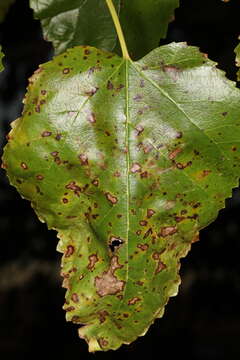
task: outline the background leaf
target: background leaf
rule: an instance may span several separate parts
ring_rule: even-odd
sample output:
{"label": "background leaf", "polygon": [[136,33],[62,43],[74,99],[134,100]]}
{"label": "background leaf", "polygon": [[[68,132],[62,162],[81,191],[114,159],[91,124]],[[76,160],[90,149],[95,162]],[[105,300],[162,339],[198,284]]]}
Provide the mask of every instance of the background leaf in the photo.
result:
{"label": "background leaf", "polygon": [[[240,44],[235,48],[236,58],[236,64],[239,68],[240,66]],[[238,70],[237,77],[238,81],[240,81],[240,70]]]}
{"label": "background leaf", "polygon": [[116,349],[123,343],[129,343],[145,333],[155,318],[162,316],[166,304],[170,296],[176,295],[180,280],[178,275],[179,261],[189,251],[191,243],[197,241],[199,230],[213,221],[224,204],[225,198],[231,196],[231,189],[238,185],[240,152],[239,145],[240,109],[239,92],[208,59],[195,48],[182,43],[174,43],[155,50],[138,62],[125,61],[117,56],[89,47],[77,47],[41,66],[31,79],[22,118],[16,120],[10,133],[3,160],[12,184],[17,187],[22,196],[30,200],[40,219],[47,222],[49,227],[57,230],[60,239],[58,249],[63,253],[62,266],[63,285],[67,288],[65,308],[68,320],[84,325],[78,332],[88,342],[90,351]]}
{"label": "background leaf", "polygon": [[[120,20],[125,36],[130,56],[134,59],[138,59],[144,56],[151,50],[157,47],[159,44],[160,39],[165,38],[167,34],[168,25],[170,21],[174,19],[174,11],[179,5],[179,0],[132,0],[130,1],[123,1],[120,13]],[[118,43],[117,45],[117,49],[113,50],[120,54],[121,54]]]}
{"label": "background leaf", "polygon": [[[104,49],[111,50],[116,46],[117,37],[110,13],[107,7],[105,0],[59,0],[61,1],[53,0],[46,1],[38,0],[30,0],[30,5],[33,9],[36,17],[41,20],[45,39],[53,42],[53,45],[57,54],[62,52],[71,47],[78,45],[90,45]],[[121,0],[113,0],[114,4],[118,10],[120,1]]]}
{"label": "background leaf", "polygon": [[8,11],[10,6],[16,1],[14,0],[3,0],[2,2],[1,0],[0,7],[0,24],[3,21]]}
{"label": "background leaf", "polygon": [[[91,45],[103,49],[116,52],[121,56],[121,51],[118,42],[114,26],[108,9],[104,0],[71,0],[67,1],[63,0],[50,0],[46,1],[38,0],[31,0],[30,4],[34,11],[37,18],[41,20],[45,38],[53,43],[56,53],[60,53],[73,46],[78,45]],[[130,54],[133,58],[137,58],[141,57],[151,50],[159,45],[160,39],[166,36],[168,24],[174,15],[174,11],[179,5],[179,0],[134,0],[128,1],[113,0],[114,4],[119,13]]]}

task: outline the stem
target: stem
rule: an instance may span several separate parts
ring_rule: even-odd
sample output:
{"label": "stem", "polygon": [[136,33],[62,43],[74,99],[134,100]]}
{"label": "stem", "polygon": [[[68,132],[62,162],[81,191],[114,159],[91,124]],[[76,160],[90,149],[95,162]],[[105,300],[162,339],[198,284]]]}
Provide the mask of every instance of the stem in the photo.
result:
{"label": "stem", "polygon": [[116,30],[120,44],[122,52],[123,58],[129,60],[130,58],[123,33],[119,19],[117,13],[113,4],[112,0],[106,0],[106,2],[112,17]]}

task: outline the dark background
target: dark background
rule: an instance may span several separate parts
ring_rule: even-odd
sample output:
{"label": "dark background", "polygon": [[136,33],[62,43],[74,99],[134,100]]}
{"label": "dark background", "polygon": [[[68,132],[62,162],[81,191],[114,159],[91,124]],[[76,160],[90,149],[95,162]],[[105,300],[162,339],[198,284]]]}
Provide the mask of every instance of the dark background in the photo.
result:
{"label": "dark background", "polygon": [[[226,209],[222,210],[214,223],[201,232],[201,241],[193,245],[192,251],[182,262],[181,276],[183,280],[178,296],[170,300],[163,318],[156,321],[147,334],[129,346],[125,346],[115,352],[88,354],[87,346],[83,340],[78,339],[76,326],[65,322],[65,314],[61,308],[64,301],[64,291],[61,287],[59,272],[60,255],[55,250],[57,242],[55,232],[46,230],[46,225],[39,222],[27,201],[21,199],[13,187],[9,186],[5,173],[1,169],[0,180],[0,354],[0,359],[49,359],[53,357],[66,360],[71,356],[76,359],[129,359],[146,354],[148,359],[163,358],[173,359],[180,358],[195,360],[235,360],[240,358],[239,338],[240,334],[240,219],[239,215],[240,203],[240,193],[238,189],[233,190],[233,198],[226,201]],[[0,25],[0,42],[6,55],[4,60],[6,68],[0,75],[0,152],[5,142],[5,137],[9,129],[9,123],[20,115],[22,108],[21,101],[24,95],[28,77],[35,71],[39,64],[49,60],[53,54],[51,45],[43,40],[39,23],[34,20],[27,0],[17,0],[16,4],[12,6],[4,23]],[[180,9],[176,10],[176,19],[170,26],[167,40],[162,41],[163,44],[172,41],[186,41],[191,45],[196,45],[222,68],[232,80],[236,79],[233,48],[238,44],[237,38],[240,33],[240,0],[232,0],[228,3],[218,0],[182,0]]]}

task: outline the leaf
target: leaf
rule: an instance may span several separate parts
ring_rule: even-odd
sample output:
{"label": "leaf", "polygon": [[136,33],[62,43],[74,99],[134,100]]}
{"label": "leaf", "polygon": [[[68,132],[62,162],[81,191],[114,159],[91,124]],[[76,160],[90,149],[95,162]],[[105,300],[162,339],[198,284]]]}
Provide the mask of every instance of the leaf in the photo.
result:
{"label": "leaf", "polygon": [[16,0],[3,0],[0,4],[0,23],[4,21],[6,15],[10,7],[15,1]]}
{"label": "leaf", "polygon": [[[38,0],[30,0],[30,5],[34,11],[36,18],[40,19],[42,24],[45,39],[53,42],[53,45],[57,54],[62,52],[71,47],[78,45],[90,45],[108,50],[112,50],[116,44],[117,37],[113,22],[105,1],[93,0],[50,0],[46,1]],[[119,8],[120,0],[114,0],[115,8]]]}
{"label": "leaf", "polygon": [[[42,23],[45,39],[52,41],[57,54],[61,53],[70,47],[77,45],[89,45],[111,51],[115,49],[114,51],[121,55],[119,44],[117,44],[117,37],[111,17],[108,9],[105,0],[50,0],[46,1],[40,0],[30,0],[30,5],[34,10],[36,18],[40,19]],[[115,6],[118,10],[128,46],[129,51],[133,58],[137,58],[141,57],[154,48],[158,46],[160,39],[166,36],[168,24],[173,17],[174,11],[179,5],[179,0],[136,0],[126,1],[114,0]]]}
{"label": "leaf", "polygon": [[11,182],[25,198],[30,200],[40,219],[58,231],[59,241],[58,250],[63,253],[62,266],[63,286],[67,288],[65,308],[68,320],[82,325],[78,334],[89,342],[89,351],[116,349],[122,344],[127,344],[144,334],[155,319],[162,316],[169,297],[177,294],[180,279],[178,273],[180,265],[180,258],[186,255],[192,243],[198,239],[198,231],[215,219],[220,209],[224,207],[225,198],[231,196],[231,189],[237,186],[240,173],[240,92],[196,47],[189,47],[184,43],[173,43],[154,50],[138,62],[125,60],[113,54],[101,51],[91,47],[76,47],[41,66],[31,79],[22,117],[14,122],[4,154],[3,163]]}
{"label": "leaf", "polygon": [[[236,64],[239,68],[240,66],[240,44],[235,48],[236,58]],[[240,81],[240,70],[238,70],[237,76],[237,80]]]}
{"label": "leaf", "polygon": [[[157,47],[161,38],[165,38],[167,34],[168,24],[170,21],[174,19],[174,11],[179,5],[179,0],[138,0],[133,0],[129,1],[123,1],[120,13],[120,21],[122,25],[126,39],[130,56],[135,59],[138,59],[147,54],[151,50]],[[117,46],[118,52],[120,54],[119,46]]]}
{"label": "leaf", "polygon": [[1,50],[1,44],[0,46],[0,72],[4,70],[3,64],[2,63],[2,59],[4,56],[3,52]]}

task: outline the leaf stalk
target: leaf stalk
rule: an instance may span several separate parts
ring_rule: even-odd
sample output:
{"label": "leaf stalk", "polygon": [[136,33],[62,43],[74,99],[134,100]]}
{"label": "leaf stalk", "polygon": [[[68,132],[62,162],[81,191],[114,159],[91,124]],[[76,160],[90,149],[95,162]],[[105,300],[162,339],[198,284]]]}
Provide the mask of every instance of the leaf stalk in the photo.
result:
{"label": "leaf stalk", "polygon": [[125,40],[124,36],[119,19],[119,18],[113,3],[112,0],[106,0],[106,2],[112,17],[116,30],[120,44],[122,52],[123,58],[127,60],[130,60],[130,55],[129,57],[128,51]]}

